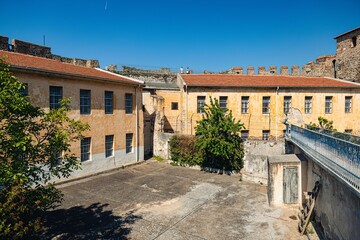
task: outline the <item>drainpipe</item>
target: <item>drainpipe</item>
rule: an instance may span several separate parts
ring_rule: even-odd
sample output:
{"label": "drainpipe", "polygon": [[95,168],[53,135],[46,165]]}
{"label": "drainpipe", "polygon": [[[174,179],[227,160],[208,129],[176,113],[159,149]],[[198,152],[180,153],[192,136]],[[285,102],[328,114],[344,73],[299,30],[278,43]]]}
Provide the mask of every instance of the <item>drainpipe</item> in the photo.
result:
{"label": "drainpipe", "polygon": [[275,112],[276,116],[275,126],[276,128],[276,143],[278,139],[278,100],[279,86],[277,86],[276,91],[276,97],[275,95],[276,101],[276,108]]}
{"label": "drainpipe", "polygon": [[188,134],[188,89],[187,85],[185,85],[186,99],[186,134]]}
{"label": "drainpipe", "polygon": [[136,113],[136,127],[135,131],[136,129],[135,137],[136,135],[136,141],[135,139],[136,145],[136,162],[140,161],[139,160],[139,129],[138,131],[139,125],[139,120],[138,107],[137,90],[140,86],[141,85],[139,85],[135,87],[135,97],[136,105],[135,103],[136,107],[135,111]]}

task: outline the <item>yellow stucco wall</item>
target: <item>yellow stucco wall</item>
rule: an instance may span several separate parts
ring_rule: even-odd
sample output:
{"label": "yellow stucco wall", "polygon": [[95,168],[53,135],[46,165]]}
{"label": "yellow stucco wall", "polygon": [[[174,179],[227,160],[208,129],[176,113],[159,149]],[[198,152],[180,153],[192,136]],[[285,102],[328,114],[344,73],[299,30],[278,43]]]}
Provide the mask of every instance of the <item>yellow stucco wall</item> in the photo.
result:
{"label": "yellow stucco wall", "polygon": [[[164,118],[165,118],[164,129],[166,131],[180,132],[181,128],[181,107],[182,105],[180,101],[180,91],[176,90],[157,90],[156,93],[164,98],[163,107],[162,112],[163,110]],[[178,109],[172,109],[172,103],[178,103]]]}
{"label": "yellow stucco wall", "polygon": [[[104,154],[105,159],[105,135],[114,135],[114,151],[124,150],[126,146],[126,133],[133,133],[133,147],[136,147],[136,120],[135,87],[116,83],[79,79],[67,78],[21,73],[15,73],[19,80],[28,84],[28,89],[30,101],[35,105],[48,110],[49,108],[49,86],[63,86],[63,98],[71,98],[71,110],[68,115],[74,119],[79,120],[90,125],[90,130],[84,133],[84,137],[91,137],[91,155],[100,154]],[[88,115],[80,114],[79,106],[80,104],[80,89],[91,90],[91,113]],[[139,143],[139,147],[144,147],[143,130],[143,125],[142,100],[141,89],[137,89],[137,100],[139,123],[138,131]],[[105,114],[104,105],[104,91],[113,91],[113,114]],[[125,93],[133,93],[133,114],[125,114]],[[80,156],[80,143],[76,142],[71,145],[71,150],[76,156]],[[138,157],[143,160],[143,155]]]}
{"label": "yellow stucco wall", "polygon": [[[262,138],[262,130],[270,130],[271,137],[278,137],[283,135],[285,115],[283,110],[284,106],[284,96],[291,96],[291,107],[299,110],[303,120],[303,124],[308,124],[311,122],[318,123],[318,117],[322,116],[330,120],[334,121],[334,127],[339,131],[345,131],[345,129],[351,129],[353,133],[358,134],[360,129],[360,108],[358,103],[360,102],[360,89],[354,89],[315,88],[312,89],[307,88],[279,88],[279,91],[275,88],[227,88],[195,87],[188,87],[187,92],[185,88],[181,89],[182,118],[183,124],[182,129],[182,133],[187,134],[195,134],[196,121],[201,121],[203,114],[197,114],[197,96],[205,96],[207,105],[210,103],[210,97],[219,99],[220,96],[228,96],[228,109],[232,111],[234,117],[242,122],[249,131],[249,135],[253,137]],[[248,114],[241,114],[241,96],[249,96],[249,109]],[[263,96],[270,96],[270,114],[262,114],[262,104]],[[332,96],[333,100],[333,110],[331,114],[325,114],[325,96]],[[312,96],[312,114],[304,114],[305,96]],[[351,113],[345,113],[345,96],[352,96],[352,109]]]}

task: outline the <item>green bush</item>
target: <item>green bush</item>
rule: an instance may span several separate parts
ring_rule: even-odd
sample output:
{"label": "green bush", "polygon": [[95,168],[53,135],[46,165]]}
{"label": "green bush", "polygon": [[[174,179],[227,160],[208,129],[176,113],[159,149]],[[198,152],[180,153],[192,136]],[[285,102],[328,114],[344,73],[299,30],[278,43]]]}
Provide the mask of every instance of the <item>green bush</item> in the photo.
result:
{"label": "green bush", "polygon": [[170,153],[171,159],[174,163],[174,165],[187,166],[191,166],[200,165],[201,161],[201,158],[199,154],[195,148],[195,143],[196,139],[195,136],[175,135],[170,139],[169,145],[170,143]]}

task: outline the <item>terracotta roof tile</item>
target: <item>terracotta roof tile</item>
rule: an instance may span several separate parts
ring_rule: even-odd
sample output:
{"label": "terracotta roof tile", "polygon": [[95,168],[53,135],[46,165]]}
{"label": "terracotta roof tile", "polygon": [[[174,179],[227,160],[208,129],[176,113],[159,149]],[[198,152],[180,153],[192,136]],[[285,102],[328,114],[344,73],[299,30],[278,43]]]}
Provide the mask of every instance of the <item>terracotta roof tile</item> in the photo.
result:
{"label": "terracotta roof tile", "polygon": [[185,82],[189,86],[198,86],[221,87],[289,87],[335,87],[356,88],[360,88],[360,84],[330,78],[320,77],[312,77],[290,76],[275,76],[247,75],[225,74],[182,74],[181,76]]}
{"label": "terracotta roof tile", "polygon": [[130,84],[139,84],[139,82],[108,72],[99,70],[94,68],[79,66],[50,59],[44,58],[28,55],[0,50],[0,57],[4,59],[4,61],[11,65],[13,67],[20,67],[25,69],[52,72],[62,74],[77,76],[99,79],[100,80],[108,80],[117,81]]}

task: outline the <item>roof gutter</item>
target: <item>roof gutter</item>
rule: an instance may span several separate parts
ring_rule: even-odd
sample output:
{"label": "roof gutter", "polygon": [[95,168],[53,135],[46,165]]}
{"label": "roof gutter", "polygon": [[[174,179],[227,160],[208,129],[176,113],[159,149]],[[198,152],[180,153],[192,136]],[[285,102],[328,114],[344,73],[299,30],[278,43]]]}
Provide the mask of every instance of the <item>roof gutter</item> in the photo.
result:
{"label": "roof gutter", "polygon": [[[61,76],[65,76],[71,78],[79,78],[97,81],[109,82],[118,84],[131,85],[139,85],[139,83],[133,82],[135,83],[125,82],[124,82],[120,80],[119,81],[105,78],[94,77],[90,76],[86,76],[78,74],[72,74],[60,72],[49,70],[39,69],[35,68],[31,68],[13,65],[11,65],[11,68],[18,70],[25,71],[25,72],[28,71],[37,72],[41,74],[53,74]],[[143,85],[145,84],[140,84]]]}

